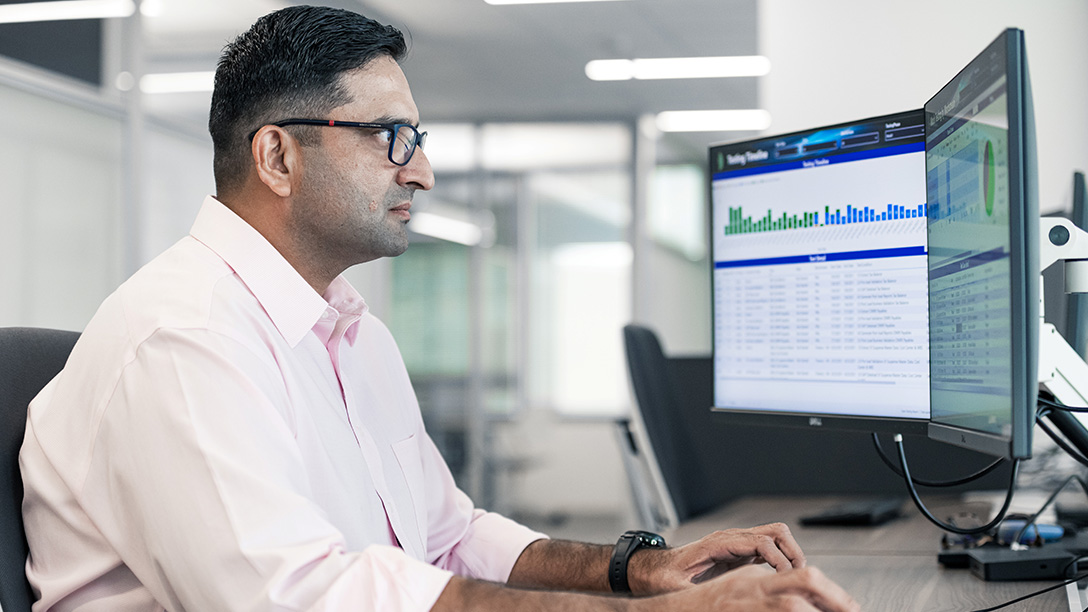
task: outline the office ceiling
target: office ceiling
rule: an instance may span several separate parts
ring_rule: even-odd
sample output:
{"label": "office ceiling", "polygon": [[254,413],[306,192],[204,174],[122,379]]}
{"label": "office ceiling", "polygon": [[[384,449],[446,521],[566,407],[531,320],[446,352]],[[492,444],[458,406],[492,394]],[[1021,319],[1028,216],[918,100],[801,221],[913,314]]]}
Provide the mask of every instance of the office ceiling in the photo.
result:
{"label": "office ceiling", "polygon": [[[351,9],[401,28],[411,41],[411,51],[403,66],[425,121],[474,122],[504,121],[635,120],[639,115],[667,110],[758,108],[757,78],[594,82],[585,77],[584,66],[591,59],[611,58],[749,55],[757,53],[756,0],[634,0],[585,3],[493,6],[479,0],[326,0],[327,5]],[[294,3],[283,0],[142,0],[157,4],[158,16],[144,17],[146,72],[213,70],[222,46],[266,12]],[[210,94],[174,94],[148,97],[149,111],[188,125],[204,126]],[[704,157],[706,142],[744,135],[740,133],[710,133],[675,137],[670,147]]]}

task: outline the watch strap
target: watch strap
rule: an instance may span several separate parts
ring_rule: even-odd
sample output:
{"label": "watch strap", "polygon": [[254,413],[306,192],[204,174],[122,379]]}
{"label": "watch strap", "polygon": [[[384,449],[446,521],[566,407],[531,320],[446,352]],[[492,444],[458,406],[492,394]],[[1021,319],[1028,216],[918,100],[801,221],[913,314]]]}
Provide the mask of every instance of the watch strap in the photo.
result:
{"label": "watch strap", "polygon": [[610,560],[608,576],[611,589],[614,593],[631,593],[627,572],[628,565],[631,555],[639,549],[648,547],[655,548],[665,548],[664,538],[657,534],[645,531],[626,531],[618,540],[615,546]]}

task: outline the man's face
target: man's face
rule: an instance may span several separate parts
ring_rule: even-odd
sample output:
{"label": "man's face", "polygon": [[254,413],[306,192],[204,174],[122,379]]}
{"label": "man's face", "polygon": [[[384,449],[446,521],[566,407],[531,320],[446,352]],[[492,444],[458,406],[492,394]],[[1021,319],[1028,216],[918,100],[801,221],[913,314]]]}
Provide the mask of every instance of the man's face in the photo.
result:
{"label": "man's face", "polygon": [[[291,209],[291,223],[300,246],[337,274],[353,264],[403,253],[408,246],[407,225],[411,200],[416,189],[429,190],[435,180],[429,162],[418,146],[406,166],[396,166],[388,158],[390,132],[379,129],[335,127],[313,127],[321,131],[319,145],[302,147],[304,165],[302,181]],[[390,57],[380,56],[361,69],[342,75],[342,84],[353,98],[351,102],[329,112],[325,119],[362,122],[419,124],[418,112],[405,77],[398,64]]]}

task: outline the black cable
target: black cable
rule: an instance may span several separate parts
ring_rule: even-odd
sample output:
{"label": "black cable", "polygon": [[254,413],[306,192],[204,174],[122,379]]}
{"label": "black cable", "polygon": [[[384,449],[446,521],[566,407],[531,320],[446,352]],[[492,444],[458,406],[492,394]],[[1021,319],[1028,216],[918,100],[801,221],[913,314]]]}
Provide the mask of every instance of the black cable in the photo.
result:
{"label": "black cable", "polygon": [[[1003,459],[998,459],[981,470],[969,475],[955,480],[947,481],[930,481],[912,477],[912,480],[915,485],[920,485],[930,487],[949,487],[963,485],[974,481],[988,474],[1006,461]],[[902,478],[903,474],[899,467],[893,464],[883,448],[878,436],[876,433],[872,433],[873,442],[879,456],[884,463],[896,474]]]}
{"label": "black cable", "polygon": [[1048,406],[1048,407],[1069,412],[1084,413],[1088,413],[1088,407],[1074,407],[1068,406],[1056,400],[1052,400],[1048,398],[1039,397],[1039,402]]}
{"label": "black cable", "polygon": [[[1008,606],[1046,593],[1063,587],[1067,585],[1088,577],[1088,573],[1084,573],[1074,578],[1066,580],[1060,583],[1020,597],[998,605],[993,607],[972,611],[975,612],[992,612]],[[1087,608],[1082,612],[1088,612]]]}
{"label": "black cable", "polygon": [[[1088,409],[1070,409],[1055,401],[1050,400],[1040,396],[1039,400],[1040,406],[1037,412],[1037,423],[1055,442],[1063,450],[1079,462],[1088,466],[1088,460],[1078,451],[1074,449],[1042,420],[1051,409],[1066,410],[1073,412],[1088,412]],[[1088,495],[1088,483],[1075,475],[1067,478],[1051,495],[1039,510],[1026,521],[1024,526],[1016,534],[1012,542],[1017,543],[1030,526],[1034,524],[1038,518],[1070,481],[1076,480]],[[1042,594],[1064,587],[1069,584],[1088,578],[1088,572],[1060,583],[1020,597],[993,607],[977,610],[973,612],[991,612]],[[1085,558],[1081,557],[1068,564],[1067,569],[1072,567]],[[1010,495],[1002,512],[1007,511],[1008,503],[1011,499],[1011,488]],[[898,440],[901,456],[903,456],[902,443]],[[922,512],[929,518],[928,512]],[[1087,606],[1082,612],[1088,612]],[[916,505],[919,500],[915,499]]]}
{"label": "black cable", "polygon": [[1037,425],[1065,452],[1072,458],[1088,468],[1088,459],[1076,449],[1072,447],[1069,443],[1056,432],[1044,421],[1041,418],[1037,420]]}
{"label": "black cable", "polygon": [[905,481],[910,495],[916,506],[923,515],[934,524],[946,531],[962,535],[978,535],[986,533],[998,525],[1004,518],[1012,501],[1020,459],[1013,459],[1007,496],[1001,509],[991,522],[983,526],[974,528],[962,528],[942,522],[938,519],[927,509],[917,493],[910,475],[901,434],[896,434],[895,438]]}
{"label": "black cable", "polygon": [[[1030,527],[1035,524],[1039,517],[1053,502],[1060,493],[1070,482],[1075,480],[1079,483],[1087,495],[1088,493],[1088,484],[1078,476],[1072,475],[1064,480],[1060,486],[1056,488],[1040,508],[1040,509],[1028,518],[1022,528],[1017,532],[1012,540],[1013,545],[1019,544],[1020,540]],[[1041,537],[1036,528],[1036,538]]]}
{"label": "black cable", "polygon": [[1072,458],[1088,468],[1088,458],[1081,452],[1077,449],[1073,448],[1072,444],[1062,436],[1053,430],[1043,419],[1049,415],[1053,410],[1062,410],[1061,405],[1055,401],[1040,395],[1039,400],[1040,405],[1038,406],[1036,414],[1036,422],[1045,433],[1065,452]]}

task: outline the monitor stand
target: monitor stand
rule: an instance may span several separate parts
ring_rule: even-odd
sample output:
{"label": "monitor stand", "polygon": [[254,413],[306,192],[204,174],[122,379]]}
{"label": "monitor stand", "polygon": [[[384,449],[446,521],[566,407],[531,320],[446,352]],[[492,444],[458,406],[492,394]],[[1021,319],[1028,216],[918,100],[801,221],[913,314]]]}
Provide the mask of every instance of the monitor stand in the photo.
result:
{"label": "monitor stand", "polygon": [[[1044,309],[1040,303],[1039,388],[1049,392],[1060,402],[1068,406],[1088,406],[1088,365],[1051,323],[1044,322]],[[1088,293],[1088,234],[1069,220],[1056,217],[1040,218],[1040,272],[1060,260],[1065,262],[1065,293]],[[1088,457],[1088,430],[1077,416],[1065,411],[1053,410],[1046,417],[1083,456]],[[1077,584],[1066,584],[1066,593],[1072,609],[1083,606]],[[1044,294],[1040,290],[1040,302]]]}
{"label": "monitor stand", "polygon": [[[1043,320],[1043,309],[1040,303],[1039,368],[1038,380],[1041,389],[1050,392],[1062,405],[1088,407],[1088,364],[1069,344],[1053,325]],[[1042,217],[1040,221],[1040,272],[1059,260],[1065,261],[1065,293],[1088,293],[1088,233],[1080,229],[1071,220],[1055,217]],[[1088,458],[1088,430],[1077,417],[1067,411],[1053,410],[1047,417],[1081,454]],[[1044,294],[1040,290],[1040,302]]]}

